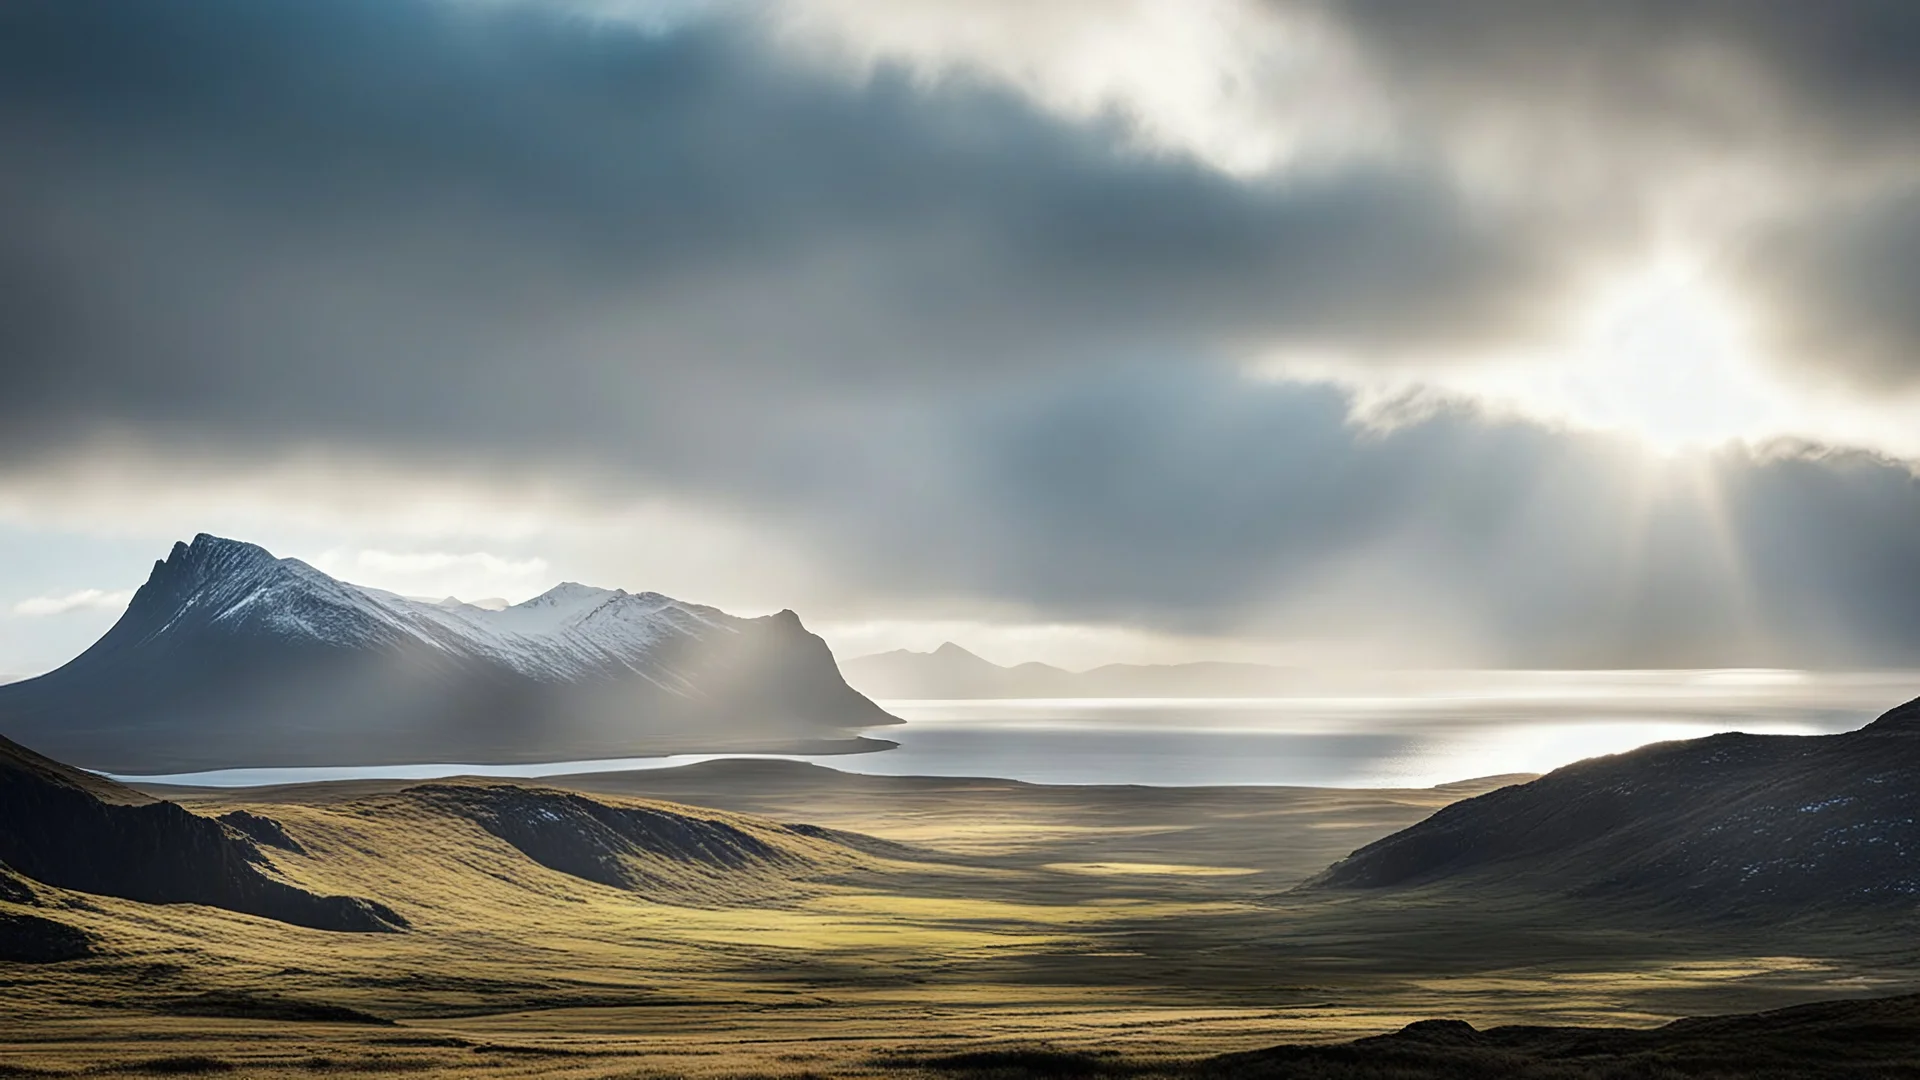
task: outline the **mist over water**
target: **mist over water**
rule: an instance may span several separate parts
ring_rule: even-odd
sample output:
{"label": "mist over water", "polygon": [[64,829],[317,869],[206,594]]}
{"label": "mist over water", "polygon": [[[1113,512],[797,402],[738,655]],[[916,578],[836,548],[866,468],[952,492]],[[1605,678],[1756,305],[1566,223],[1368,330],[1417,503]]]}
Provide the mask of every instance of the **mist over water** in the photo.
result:
{"label": "mist over water", "polygon": [[[1916,694],[1920,672],[1722,671],[1490,672],[1397,673],[1375,677],[1348,676],[1285,696],[1225,699],[1077,699],[888,701],[884,707],[908,722],[869,733],[901,744],[891,752],[792,758],[850,772],[877,775],[986,776],[1052,784],[1271,785],[1407,788],[1512,772],[1543,772],[1578,760],[1658,742],[1738,730],[1758,734],[1830,734],[1854,729]],[[716,754],[504,765],[445,763],[368,767],[235,769],[134,779],[172,783],[238,786],[344,779],[426,779],[455,775],[526,777],[670,767],[741,755]]]}

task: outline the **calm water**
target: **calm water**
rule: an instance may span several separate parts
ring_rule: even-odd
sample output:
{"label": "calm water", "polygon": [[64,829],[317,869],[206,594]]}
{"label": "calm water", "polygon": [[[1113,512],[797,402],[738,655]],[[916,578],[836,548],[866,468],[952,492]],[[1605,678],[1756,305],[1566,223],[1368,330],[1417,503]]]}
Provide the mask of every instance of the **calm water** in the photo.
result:
{"label": "calm water", "polygon": [[[1920,673],[1813,673],[1774,671],[1655,672],[1465,672],[1382,676],[1280,697],[1249,699],[1124,699],[883,702],[907,723],[870,732],[901,744],[897,750],[871,754],[799,758],[850,772],[890,775],[996,776],[1040,783],[1186,785],[1422,786],[1499,773],[1545,771],[1573,761],[1655,742],[1733,730],[1777,734],[1819,734],[1849,730],[1920,692]],[[455,764],[365,767],[244,769],[121,779],[231,786],[355,778],[425,779],[453,775],[528,777],[677,766],[730,755],[685,755],[502,766]]]}

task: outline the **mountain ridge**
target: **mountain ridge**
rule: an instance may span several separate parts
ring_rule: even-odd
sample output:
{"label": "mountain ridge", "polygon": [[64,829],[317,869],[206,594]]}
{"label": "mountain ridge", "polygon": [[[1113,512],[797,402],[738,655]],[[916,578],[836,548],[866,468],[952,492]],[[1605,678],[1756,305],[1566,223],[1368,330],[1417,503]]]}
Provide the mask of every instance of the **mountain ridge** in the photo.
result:
{"label": "mountain ridge", "polygon": [[1920,908],[1920,786],[1920,703],[1919,699],[1896,707],[1860,729],[1835,735],[1755,735],[1733,733],[1655,744],[1566,766],[1529,783],[1512,785],[1446,807],[1417,824],[1361,848],[1300,887],[1308,891],[1503,889],[1627,903],[1695,917],[1782,917]]}
{"label": "mountain ridge", "polygon": [[1033,661],[1011,666],[995,664],[948,640],[930,653],[901,649],[850,659],[842,666],[849,682],[879,699],[1178,696],[1187,697],[1262,696],[1285,691],[1290,669],[1260,664],[1208,661],[1163,665],[1108,664],[1079,672]]}
{"label": "mountain ridge", "polygon": [[176,543],[107,634],[66,666],[31,680],[0,686],[0,732],[41,747],[62,760],[122,774],[248,766],[466,761],[485,763],[726,750],[879,749],[884,741],[847,742],[857,729],[899,722],[846,685],[828,647],[790,611],[748,619],[658,594],[564,583],[535,598],[500,610],[425,602],[340,581],[297,559],[281,559],[259,546],[200,533],[191,543]]}
{"label": "mountain ridge", "polygon": [[[354,897],[318,895],[281,880],[253,838],[219,820],[196,815],[175,803],[151,798],[109,780],[69,767],[0,737],[0,868],[46,885],[152,903],[193,903],[217,907],[315,929],[350,932],[393,932],[406,929],[408,921],[378,902]],[[31,905],[37,902],[31,889],[5,898]]]}

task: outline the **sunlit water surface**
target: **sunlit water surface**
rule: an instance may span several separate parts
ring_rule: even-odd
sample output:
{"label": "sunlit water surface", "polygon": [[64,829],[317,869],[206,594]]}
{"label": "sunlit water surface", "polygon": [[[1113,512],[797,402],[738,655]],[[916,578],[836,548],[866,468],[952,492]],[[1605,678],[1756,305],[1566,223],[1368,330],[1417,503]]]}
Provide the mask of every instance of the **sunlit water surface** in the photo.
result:
{"label": "sunlit water surface", "polygon": [[[1714,671],[1394,673],[1277,697],[1220,699],[1082,699],[887,701],[882,705],[908,722],[867,733],[900,743],[893,751],[854,755],[791,757],[849,772],[882,775],[989,776],[1052,784],[1269,785],[1402,788],[1512,772],[1542,772],[1574,761],[1656,742],[1736,730],[1764,734],[1825,734],[1850,730],[1920,692],[1920,672],[1821,673],[1741,670]],[[681,755],[513,765],[435,764],[314,768],[255,768],[120,779],[239,787],[340,779],[426,779],[456,775],[531,777],[669,767],[729,757],[782,755]]]}

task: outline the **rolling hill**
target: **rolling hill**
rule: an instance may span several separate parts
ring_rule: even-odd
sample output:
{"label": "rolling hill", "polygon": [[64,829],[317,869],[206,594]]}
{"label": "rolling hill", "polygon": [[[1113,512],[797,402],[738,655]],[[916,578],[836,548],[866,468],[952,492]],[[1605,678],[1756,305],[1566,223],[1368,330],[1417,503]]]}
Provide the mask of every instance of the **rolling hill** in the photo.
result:
{"label": "rolling hill", "polygon": [[0,687],[0,733],[87,768],[143,774],[245,766],[561,760],[681,752],[881,749],[889,743],[851,738],[862,728],[898,722],[844,682],[829,649],[790,612],[743,619],[653,593],[636,594],[569,583],[507,609],[424,602],[341,582],[296,559],[278,559],[258,546],[202,535],[158,563],[117,624],[85,653],[53,673]]}
{"label": "rolling hill", "polygon": [[1572,764],[1529,783],[1511,786],[1448,806],[1422,822],[1361,848],[1303,887],[1324,890],[1378,890],[1416,887],[1520,889],[1588,898],[1616,899],[1690,915],[1780,918],[1829,912],[1912,911],[1920,896],[1920,701],[1898,707],[1860,730],[1831,736],[1759,736],[1735,733],[1661,744]]}
{"label": "rolling hill", "polygon": [[[405,929],[406,921],[379,902],[351,897],[318,895],[279,878],[269,855],[246,831],[45,758],[0,738],[0,898],[35,907],[39,898],[31,883],[158,904],[202,904],[321,930],[377,932]],[[13,912],[11,922],[0,921],[0,953],[26,957],[45,950],[35,943],[59,934],[33,913]],[[249,815],[253,820],[271,827],[270,819]]]}
{"label": "rolling hill", "polygon": [[[325,893],[317,886],[344,881],[418,902],[423,849],[457,850],[458,874],[508,881],[534,867],[631,894],[649,902],[701,906],[756,903],[793,894],[797,880],[868,866],[870,860],[831,831],[655,802],[598,799],[541,787],[467,780],[443,781],[355,799],[331,800],[323,822],[238,807],[210,816],[68,766],[0,738],[0,960],[46,962],[91,955],[94,942],[68,921],[72,911],[91,908],[75,894],[120,898],[146,905],[199,905],[315,930],[387,933],[412,930],[411,919],[381,901]],[[347,862],[400,866],[402,877],[355,875]],[[354,839],[344,841],[335,828],[344,820]]]}

